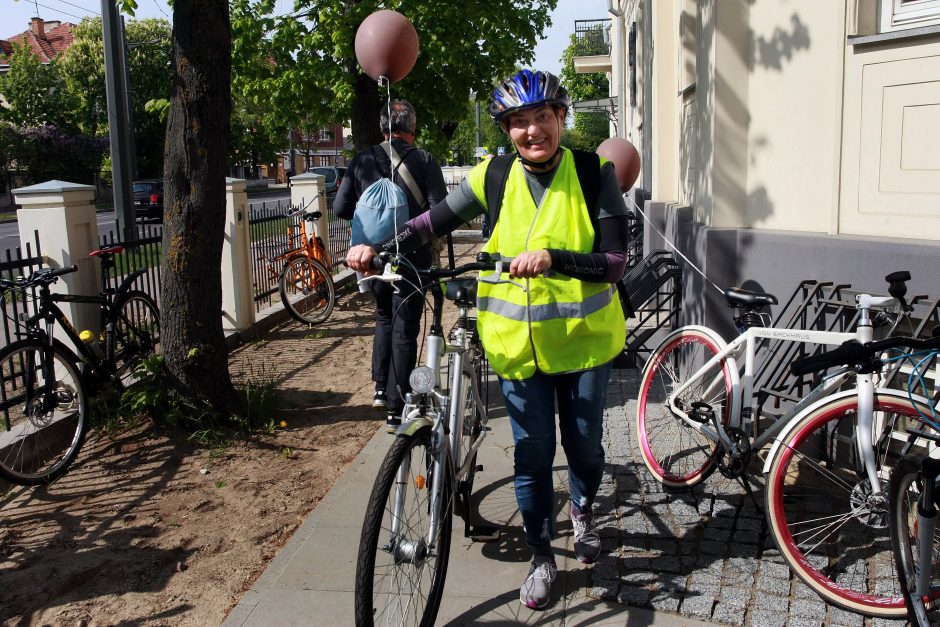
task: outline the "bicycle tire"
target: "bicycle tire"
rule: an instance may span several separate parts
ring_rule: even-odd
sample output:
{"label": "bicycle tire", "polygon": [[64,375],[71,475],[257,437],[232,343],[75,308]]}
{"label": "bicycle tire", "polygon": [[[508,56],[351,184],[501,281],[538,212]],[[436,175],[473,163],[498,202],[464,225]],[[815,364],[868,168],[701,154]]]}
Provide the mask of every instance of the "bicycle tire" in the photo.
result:
{"label": "bicycle tire", "polygon": [[922,484],[921,469],[922,458],[918,456],[909,456],[901,459],[891,474],[889,485],[889,504],[892,547],[900,585],[903,594],[909,622],[919,627],[924,627],[940,625],[940,529],[934,529],[930,588],[937,591],[928,597],[914,597],[915,573],[920,571],[916,546],[918,500]]}
{"label": "bicycle tire", "polygon": [[52,349],[55,398],[49,398],[51,408],[43,409],[40,405],[44,400],[30,398],[32,394],[49,388],[42,363],[42,355],[50,349],[41,342],[28,339],[12,343],[0,351],[0,449],[0,476],[12,483],[22,485],[39,485],[52,482],[66,472],[82,447],[87,429],[87,401],[75,355],[60,342],[55,341]]}
{"label": "bicycle tire", "polygon": [[157,304],[151,296],[142,291],[134,290],[122,294],[114,306],[116,317],[114,323],[112,355],[113,355],[115,371],[119,373],[130,372],[142,361],[158,352],[160,339],[160,318]]}
{"label": "bicycle tire", "polygon": [[285,308],[294,319],[302,323],[311,325],[321,323],[328,319],[335,305],[336,295],[332,275],[326,267],[318,261],[301,254],[290,257],[283,267],[278,281],[281,300]]}
{"label": "bicycle tire", "polygon": [[[669,394],[689,380],[692,375],[724,348],[721,340],[702,329],[685,327],[673,332],[653,351],[644,369],[640,384],[636,420],[636,435],[641,456],[647,468],[657,481],[668,487],[692,487],[702,482],[714,471],[720,447],[717,442],[710,439],[673,414],[664,403]],[[686,391],[678,402],[690,413],[694,402],[704,402],[714,411],[720,411],[722,424],[727,426],[730,418],[730,405],[731,375],[727,361],[722,359],[720,373],[716,367],[714,374],[708,373]]]}
{"label": "bicycle tire", "polygon": [[[374,483],[363,524],[357,560],[355,595],[356,624],[360,627],[383,624],[432,626],[439,610],[449,558],[453,515],[451,504],[453,486],[449,467],[445,466],[445,473],[438,509],[440,522],[436,537],[429,541],[429,514],[433,506],[429,488],[433,485],[434,456],[431,450],[431,427],[425,426],[410,434],[397,436],[387,453]],[[397,496],[401,499],[402,509],[398,517],[392,511]],[[400,484],[396,481],[400,467],[404,469],[405,481]],[[399,520],[402,526],[396,534],[392,529],[392,520]],[[382,537],[387,538],[386,544],[379,546]],[[405,492],[394,491],[396,484]]]}
{"label": "bicycle tire", "polygon": [[[793,571],[825,600],[844,609],[862,614],[887,618],[900,618],[907,614],[895,567],[890,537],[887,500],[870,498],[871,486],[855,448],[855,430],[858,412],[858,397],[855,393],[839,395],[805,413],[781,436],[769,462],[766,480],[766,513],[771,534],[783,557]],[[872,440],[887,444],[875,452],[882,489],[887,490],[887,474],[897,461],[897,451],[891,450],[891,437],[881,438],[880,433],[917,418],[918,410],[903,393],[882,390],[875,393],[873,407],[882,429]]]}

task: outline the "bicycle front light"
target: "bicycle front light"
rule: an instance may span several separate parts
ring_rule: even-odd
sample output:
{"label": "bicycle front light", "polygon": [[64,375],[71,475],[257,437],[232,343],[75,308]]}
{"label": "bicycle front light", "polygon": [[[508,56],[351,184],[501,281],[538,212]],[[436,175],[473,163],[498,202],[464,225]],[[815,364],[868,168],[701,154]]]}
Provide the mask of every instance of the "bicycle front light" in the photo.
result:
{"label": "bicycle front light", "polygon": [[437,383],[435,374],[432,368],[425,366],[417,366],[411,373],[409,377],[409,382],[414,393],[419,394],[426,394],[433,390]]}

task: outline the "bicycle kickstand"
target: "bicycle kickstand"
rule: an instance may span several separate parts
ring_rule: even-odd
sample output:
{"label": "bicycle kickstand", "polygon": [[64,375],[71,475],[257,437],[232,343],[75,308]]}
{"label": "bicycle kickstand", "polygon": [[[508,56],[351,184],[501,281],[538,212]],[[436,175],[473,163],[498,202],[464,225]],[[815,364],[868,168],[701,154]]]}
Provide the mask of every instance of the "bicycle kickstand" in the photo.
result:
{"label": "bicycle kickstand", "polygon": [[472,506],[470,491],[468,486],[464,485],[458,488],[462,494],[460,496],[466,505],[464,519],[464,533],[465,537],[469,538],[474,542],[490,542],[498,540],[500,536],[500,531],[499,527],[491,525],[473,524],[472,520],[479,517],[476,507]]}

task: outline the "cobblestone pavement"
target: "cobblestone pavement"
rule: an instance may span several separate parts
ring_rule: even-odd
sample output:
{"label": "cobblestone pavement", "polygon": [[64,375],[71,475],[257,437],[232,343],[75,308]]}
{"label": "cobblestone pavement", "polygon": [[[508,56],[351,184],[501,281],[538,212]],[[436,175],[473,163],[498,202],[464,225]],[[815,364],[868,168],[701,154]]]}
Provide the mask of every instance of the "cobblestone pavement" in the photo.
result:
{"label": "cobblestone pavement", "polygon": [[792,573],[778,553],[764,521],[762,479],[754,489],[757,509],[741,484],[715,473],[695,489],[667,492],[648,472],[641,459],[633,432],[640,371],[636,369],[613,370],[605,422],[605,446],[608,464],[597,502],[605,551],[592,570],[593,596],[629,605],[673,612],[687,617],[719,623],[760,627],[825,625],[829,626],[902,625],[906,622],[866,618],[828,605]]}

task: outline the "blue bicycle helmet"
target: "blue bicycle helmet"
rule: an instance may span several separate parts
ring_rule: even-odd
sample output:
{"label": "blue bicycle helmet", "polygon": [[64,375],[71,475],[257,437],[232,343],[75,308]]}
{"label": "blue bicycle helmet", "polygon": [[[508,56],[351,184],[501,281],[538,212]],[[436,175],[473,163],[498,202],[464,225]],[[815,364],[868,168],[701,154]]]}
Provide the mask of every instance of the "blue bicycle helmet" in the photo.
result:
{"label": "blue bicycle helmet", "polygon": [[500,123],[505,116],[519,110],[548,104],[562,107],[567,113],[571,102],[567,92],[556,76],[548,72],[524,69],[501,82],[492,93],[493,98],[490,107],[490,113],[496,123]]}

